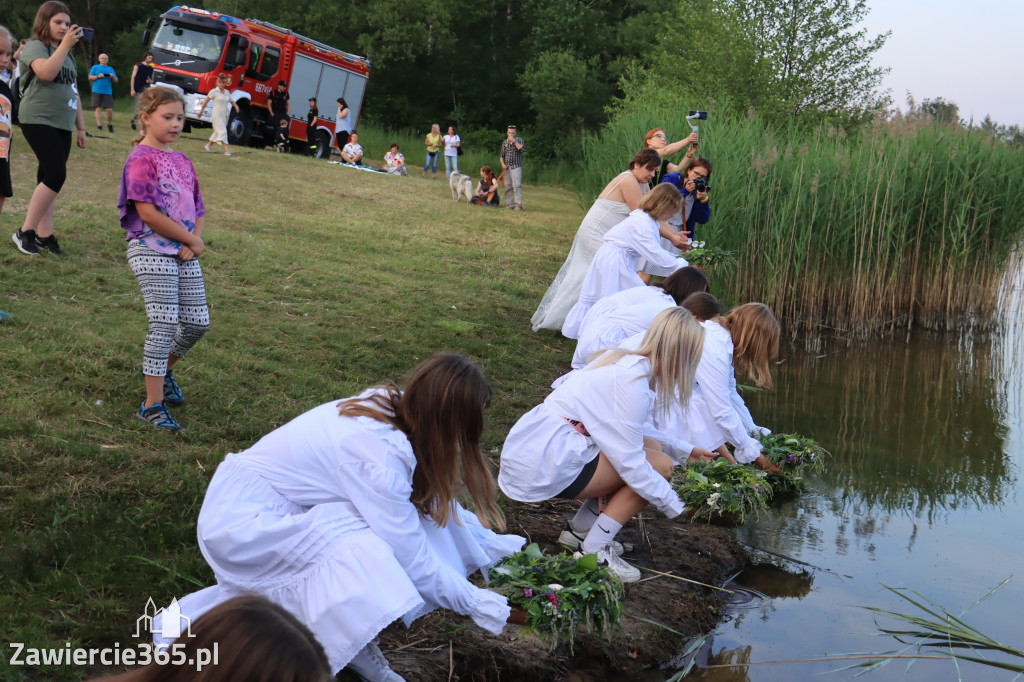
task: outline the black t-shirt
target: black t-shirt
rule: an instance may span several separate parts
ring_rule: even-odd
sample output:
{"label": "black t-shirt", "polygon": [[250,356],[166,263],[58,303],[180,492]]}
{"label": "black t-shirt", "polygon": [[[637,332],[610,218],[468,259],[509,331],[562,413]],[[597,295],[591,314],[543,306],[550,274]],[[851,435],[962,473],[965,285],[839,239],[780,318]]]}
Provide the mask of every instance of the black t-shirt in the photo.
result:
{"label": "black t-shirt", "polygon": [[288,118],[287,109],[287,105],[289,98],[287,91],[282,92],[276,89],[268,96],[268,101],[270,105],[275,127],[280,120]]}
{"label": "black t-shirt", "polygon": [[143,62],[140,62],[135,65],[137,68],[135,77],[133,81],[133,88],[137,95],[145,89],[151,84],[146,81],[151,78],[154,70],[153,67],[148,65]]}
{"label": "black t-shirt", "polygon": [[313,126],[315,121],[318,117],[318,107],[312,106],[309,111],[307,118],[307,126]]}

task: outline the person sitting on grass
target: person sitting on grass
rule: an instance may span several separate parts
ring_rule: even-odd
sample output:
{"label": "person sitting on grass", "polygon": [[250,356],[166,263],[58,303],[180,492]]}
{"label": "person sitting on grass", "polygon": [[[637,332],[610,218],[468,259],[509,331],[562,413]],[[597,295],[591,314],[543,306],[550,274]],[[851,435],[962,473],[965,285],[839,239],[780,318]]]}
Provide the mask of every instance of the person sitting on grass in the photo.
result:
{"label": "person sitting on grass", "polygon": [[481,179],[476,193],[470,200],[472,204],[482,205],[499,206],[499,183],[489,166],[485,165],[480,168]]}
{"label": "person sitting on grass", "polygon": [[276,147],[276,151],[280,153],[286,152],[289,136],[288,125],[288,121],[282,118],[278,123],[275,133]]}
{"label": "person sitting on grass", "polygon": [[341,152],[341,156],[344,162],[353,165],[359,165],[363,158],[363,148],[358,143],[358,133],[351,133],[348,143],[344,146]]}
{"label": "person sitting on grass", "polygon": [[[559,544],[586,554],[596,553],[599,562],[612,570],[624,582],[637,582],[641,572],[618,557],[625,550],[614,538],[623,525],[651,503],[671,518],[683,513],[683,505],[668,481],[674,465],[646,425],[653,411],[688,403],[704,341],[704,330],[687,310],[675,306],[656,315],[637,350],[617,349],[602,352],[584,369],[571,372],[542,403],[520,418],[510,431],[501,451],[498,484],[507,497],[522,502],[537,502],[554,498],[584,500],[581,508],[559,537]],[[598,501],[605,496],[608,504],[602,510]]]}
{"label": "person sitting on grass", "polygon": [[390,174],[394,174],[407,176],[408,172],[406,168],[404,156],[399,150],[399,145],[393,142],[390,147],[390,151],[386,153],[384,159],[385,163],[382,170]]}

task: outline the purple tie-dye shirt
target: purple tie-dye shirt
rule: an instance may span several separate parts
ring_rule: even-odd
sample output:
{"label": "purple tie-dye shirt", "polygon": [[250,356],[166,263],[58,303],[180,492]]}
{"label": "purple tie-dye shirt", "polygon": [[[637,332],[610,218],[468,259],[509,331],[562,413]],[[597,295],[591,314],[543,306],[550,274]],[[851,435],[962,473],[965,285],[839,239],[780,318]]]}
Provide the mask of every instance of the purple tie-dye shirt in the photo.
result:
{"label": "purple tie-dye shirt", "polygon": [[124,166],[118,202],[121,226],[128,232],[126,240],[139,239],[157,253],[176,255],[182,247],[181,243],[153,232],[141,219],[135,207],[135,201],[151,203],[172,220],[190,232],[194,231],[197,218],[206,214],[193,165],[187,156],[177,151],[163,151],[140,143],[131,152]]}

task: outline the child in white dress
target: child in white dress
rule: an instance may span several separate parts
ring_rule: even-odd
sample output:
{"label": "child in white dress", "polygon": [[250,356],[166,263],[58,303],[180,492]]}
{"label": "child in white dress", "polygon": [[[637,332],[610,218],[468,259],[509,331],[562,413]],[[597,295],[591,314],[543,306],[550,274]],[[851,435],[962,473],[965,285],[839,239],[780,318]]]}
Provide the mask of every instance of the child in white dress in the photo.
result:
{"label": "child in white dress", "polygon": [[646,285],[637,270],[638,259],[642,258],[658,266],[666,276],[688,265],[687,261],[665,250],[660,243],[659,222],[666,220],[678,211],[682,201],[679,192],[670,185],[658,185],[641,200],[639,208],[605,234],[603,244],[590,264],[577,302],[569,312],[562,327],[562,334],[569,338],[578,338],[579,329],[586,314],[594,304],[605,297],[626,289]]}
{"label": "child in white dress", "polygon": [[[554,498],[581,499],[585,502],[558,542],[575,545],[585,553],[594,553],[626,583],[640,580],[640,571],[618,558],[624,548],[613,539],[620,528],[650,503],[672,518],[680,514],[684,507],[667,480],[671,476],[673,463],[654,437],[649,437],[648,420],[652,412],[688,402],[705,334],[691,314],[681,307],[664,310],[655,318],[637,350],[607,350],[584,369],[571,372],[542,403],[523,416],[511,430],[503,446],[498,485],[512,499],[531,503]],[[608,496],[605,510],[599,510],[598,498]]]}
{"label": "child in white dress", "polygon": [[[396,682],[403,679],[391,670],[375,643],[376,634],[399,617],[407,623],[439,606],[470,616],[478,625],[495,634],[501,633],[510,611],[505,597],[469,583],[467,574],[490,565],[521,548],[524,538],[493,533],[488,527],[504,528],[503,518],[495,503],[495,486],[478,447],[491,390],[481,370],[461,355],[435,355],[415,369],[403,392],[392,384],[375,387],[355,397],[318,406],[264,437],[248,450],[227,456],[210,483],[198,520],[199,545],[219,584],[180,599],[181,612],[192,619],[226,599],[244,593],[259,593],[291,612],[314,633],[326,651],[333,674],[346,666],[370,682]],[[460,506],[454,496],[464,486],[473,500],[476,516]]]}

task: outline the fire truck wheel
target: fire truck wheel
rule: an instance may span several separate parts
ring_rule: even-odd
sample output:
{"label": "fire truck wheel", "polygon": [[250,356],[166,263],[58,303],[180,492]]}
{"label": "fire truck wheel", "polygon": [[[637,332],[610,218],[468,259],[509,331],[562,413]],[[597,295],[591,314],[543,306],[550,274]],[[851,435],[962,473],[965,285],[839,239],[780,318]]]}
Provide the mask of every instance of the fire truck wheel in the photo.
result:
{"label": "fire truck wheel", "polygon": [[248,104],[243,102],[239,106],[239,110],[237,113],[232,110],[228,125],[228,136],[229,144],[233,145],[246,146],[249,142],[252,130],[252,115],[250,110]]}
{"label": "fire truck wheel", "polygon": [[318,159],[328,159],[331,154],[331,135],[326,131],[321,130],[317,132],[316,141],[316,147],[314,156]]}

